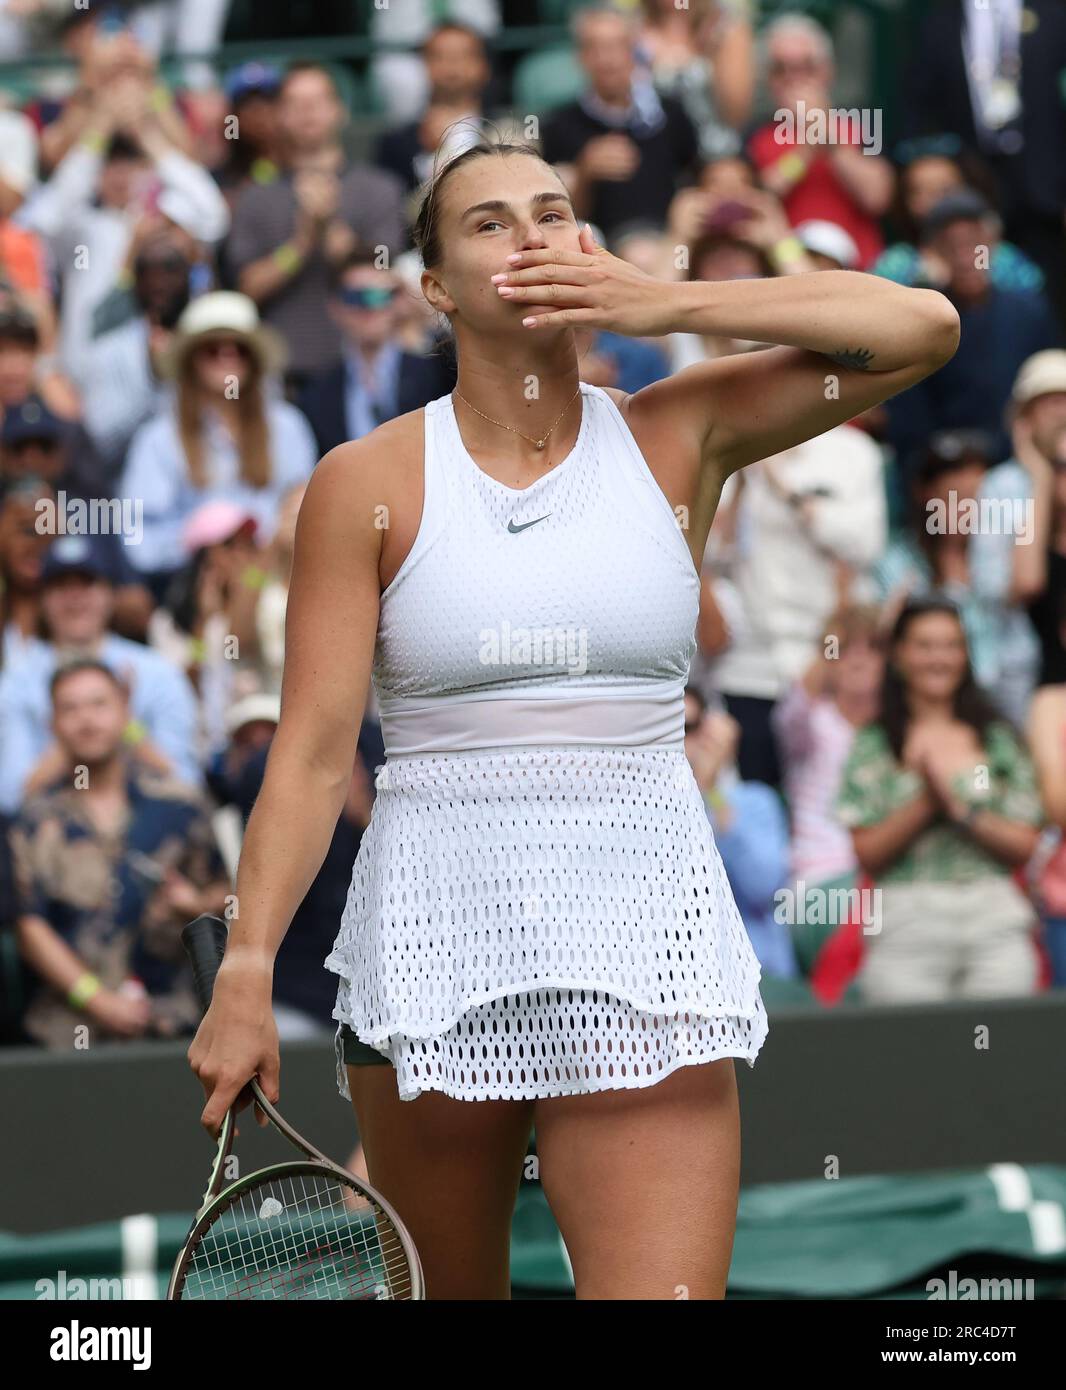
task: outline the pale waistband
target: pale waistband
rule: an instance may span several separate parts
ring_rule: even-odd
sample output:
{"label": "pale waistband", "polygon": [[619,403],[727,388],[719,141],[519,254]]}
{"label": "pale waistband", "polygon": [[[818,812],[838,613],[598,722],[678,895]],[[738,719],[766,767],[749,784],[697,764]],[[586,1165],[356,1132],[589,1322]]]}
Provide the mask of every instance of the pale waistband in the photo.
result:
{"label": "pale waistband", "polygon": [[468,751],[497,747],[527,747],[575,744],[607,747],[684,746],[684,684],[672,683],[652,692],[593,692],[583,696],[523,697],[492,695],[469,697],[445,697],[417,702],[407,699],[380,702],[381,728],[387,757]]}

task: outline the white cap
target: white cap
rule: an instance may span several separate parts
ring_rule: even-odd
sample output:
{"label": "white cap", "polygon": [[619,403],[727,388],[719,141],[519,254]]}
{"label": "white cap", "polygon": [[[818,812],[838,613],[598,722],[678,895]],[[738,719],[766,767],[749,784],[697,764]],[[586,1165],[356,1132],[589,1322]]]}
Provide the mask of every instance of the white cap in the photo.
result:
{"label": "white cap", "polygon": [[1048,349],[1037,353],[1027,359],[1020,368],[1014,383],[1011,399],[1015,406],[1023,406],[1039,396],[1055,393],[1066,392],[1066,351],[1059,349]]}
{"label": "white cap", "polygon": [[0,179],[20,194],[25,195],[37,182],[37,133],[33,122],[21,112],[0,109]]}
{"label": "white cap", "polygon": [[172,340],[161,361],[161,373],[165,376],[175,376],[179,373],[186,354],[206,335],[224,333],[241,338],[258,358],[261,370],[268,374],[280,371],[286,362],[285,340],[272,328],[262,323],[257,306],[251,298],[237,291],[211,291],[191,300],[179,318]]}
{"label": "white cap", "polygon": [[231,737],[247,724],[260,721],[276,723],[280,720],[280,695],[266,692],[257,692],[248,695],[239,700],[226,711],[224,723],[227,734]]}
{"label": "white cap", "polygon": [[844,269],[852,269],[858,264],[860,253],[857,244],[846,230],[831,221],[812,219],[799,224],[793,232],[807,251],[820,254],[836,261]]}
{"label": "white cap", "polygon": [[218,208],[190,196],[188,192],[178,187],[167,186],[159,194],[157,200],[158,211],[195,240],[207,244],[218,242],[225,236],[229,228],[229,217],[221,203]]}

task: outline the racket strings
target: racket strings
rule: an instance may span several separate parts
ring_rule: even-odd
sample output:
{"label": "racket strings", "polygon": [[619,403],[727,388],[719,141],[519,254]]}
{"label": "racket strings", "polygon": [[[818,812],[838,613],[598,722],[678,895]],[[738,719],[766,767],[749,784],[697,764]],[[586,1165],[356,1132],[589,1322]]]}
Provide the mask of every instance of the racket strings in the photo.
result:
{"label": "racket strings", "polygon": [[265,1180],[238,1193],[199,1235],[188,1255],[181,1299],[292,1300],[403,1300],[411,1298],[410,1266],[402,1242],[389,1217],[357,1189],[327,1174],[307,1173]]}

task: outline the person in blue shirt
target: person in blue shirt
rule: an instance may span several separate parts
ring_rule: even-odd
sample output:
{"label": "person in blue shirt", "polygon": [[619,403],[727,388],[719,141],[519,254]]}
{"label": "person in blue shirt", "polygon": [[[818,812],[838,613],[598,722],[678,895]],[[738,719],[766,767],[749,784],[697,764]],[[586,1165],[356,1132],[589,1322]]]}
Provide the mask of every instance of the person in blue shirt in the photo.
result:
{"label": "person in blue shirt", "polygon": [[[126,689],[112,669],[97,660],[71,661],[55,672],[45,699],[68,769],[30,798],[17,816],[11,831],[15,865],[17,929],[21,953],[35,983],[23,1021],[26,1033],[39,1044],[70,1049],[81,1031],[88,1044],[104,1038],[171,1036],[193,1030],[199,1016],[180,939],[182,925],[199,914],[222,912],[230,888],[203,797],[192,789],[155,774],[129,750],[123,734],[130,720]],[[75,766],[85,773],[79,780],[68,773]]]}
{"label": "person in blue shirt", "polygon": [[264,541],[272,537],[282,497],[292,486],[309,478],[317,458],[316,441],[305,415],[278,394],[276,375],[284,363],[284,342],[261,322],[254,302],[242,294],[219,291],[194,298],[180,317],[171,344],[159,362],[162,375],[174,382],[173,398],[133,434],[119,488],[120,497],[133,499],[143,510],[143,539],[129,551],[131,562],[159,596],[173,573],[187,561],[181,534],[190,516],[205,502],[221,500],[234,502],[254,517]]}
{"label": "person in blue shirt", "polygon": [[444,352],[413,353],[404,346],[401,334],[403,317],[410,293],[396,270],[377,265],[378,256],[372,248],[362,248],[352,252],[334,272],[329,311],[342,336],[341,361],[310,377],[299,395],[299,405],[313,429],[319,452],[322,456],[344,441],[363,438],[381,423],[422,407],[451,390],[455,383],[454,364]]}
{"label": "person in blue shirt", "polygon": [[1061,330],[1047,297],[1038,291],[1000,289],[991,272],[990,249],[995,240],[999,219],[979,195],[967,191],[952,194],[935,205],[922,225],[922,244],[942,270],[943,282],[935,286],[949,296],[961,319],[961,345],[947,365],[886,403],[890,437],[907,481],[931,433],[945,429],[985,430],[991,437],[991,464],[1010,457],[1011,444],[1003,416],[1019,369],[1025,360],[1040,350],[1061,346]]}
{"label": "person in blue shirt", "polygon": [[106,537],[66,535],[54,540],[43,563],[41,608],[48,640],[29,639],[0,678],[0,812],[15,813],[27,795],[44,787],[67,770],[67,758],[52,736],[49,684],[56,669],[70,659],[92,657],[104,663],[122,679],[129,692],[130,720],[125,737],[139,764],[196,786],[202,781],[196,747],[197,712],[194,692],[186,676],[156,651],[107,630],[114,603],[114,558]]}
{"label": "person in blue shirt", "polygon": [[778,793],[766,784],[739,779],[734,764],[741,728],[725,711],[709,711],[701,694],[691,685],[685,692],[685,750],[704,800],[728,879],[750,939],[765,974],[794,979],[799,973],[787,923],[775,919],[775,898],[789,877],[789,836],[787,816]]}

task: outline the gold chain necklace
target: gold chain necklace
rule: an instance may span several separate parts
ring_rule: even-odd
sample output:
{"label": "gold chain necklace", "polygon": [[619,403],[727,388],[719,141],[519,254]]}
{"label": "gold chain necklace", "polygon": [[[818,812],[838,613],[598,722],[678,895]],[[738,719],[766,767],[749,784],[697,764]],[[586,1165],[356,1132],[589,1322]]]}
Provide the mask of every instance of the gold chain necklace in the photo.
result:
{"label": "gold chain necklace", "polygon": [[472,405],[458,390],[453,388],[453,394],[461,400],[483,418],[489,422],[518,434],[523,438],[533,443],[538,450],[542,450],[545,446],[549,437],[579,394],[581,384],[557,419],[542,438],[538,439],[527,435],[513,427],[489,417]]}

